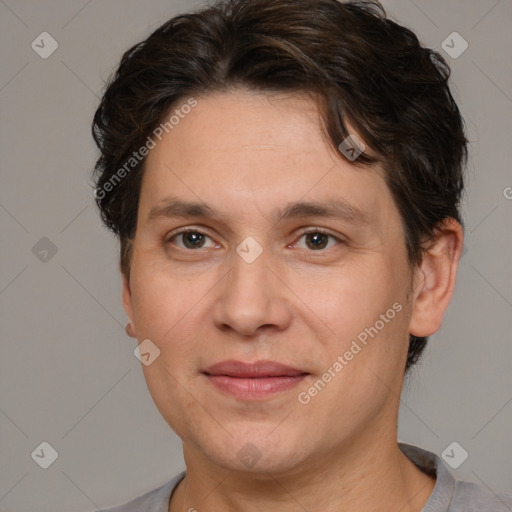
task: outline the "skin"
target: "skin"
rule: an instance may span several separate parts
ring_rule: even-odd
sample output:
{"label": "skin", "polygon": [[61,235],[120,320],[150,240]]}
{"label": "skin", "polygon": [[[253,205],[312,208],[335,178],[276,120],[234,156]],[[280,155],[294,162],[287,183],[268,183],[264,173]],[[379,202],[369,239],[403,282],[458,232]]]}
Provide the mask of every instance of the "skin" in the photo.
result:
{"label": "skin", "polygon": [[[409,267],[401,218],[380,168],[356,168],[332,149],[322,132],[318,108],[311,97],[239,90],[197,97],[198,105],[148,154],[141,192],[130,274],[123,279],[123,304],[139,343],[148,338],[160,349],[160,355],[150,366],[142,366],[150,394],[163,417],[182,440],[187,474],[174,493],[168,511],[337,511],[342,510],[421,511],[436,481],[422,472],[400,452],[397,443],[397,417],[410,332],[421,337],[437,332],[452,295],[463,238],[461,226],[451,218],[440,225],[437,238],[429,244],[420,267]],[[216,390],[202,373],[207,366],[228,359],[246,361],[273,360],[310,373],[297,387],[258,401],[240,400]],[[276,222],[272,215],[287,204],[298,200],[324,202],[339,198],[365,212],[367,223],[333,218],[305,216]],[[366,328],[371,326],[397,302],[403,307],[306,406],[298,401],[298,394],[308,390]],[[170,197],[205,203],[217,213],[213,218],[160,216],[147,220],[152,208],[162,206]],[[235,250],[248,235],[254,238],[264,251],[253,263],[247,263]],[[262,457],[249,468],[236,455],[248,442],[255,445]],[[206,235],[195,249],[188,236],[172,236],[181,227]],[[303,231],[327,230],[320,250]]]}

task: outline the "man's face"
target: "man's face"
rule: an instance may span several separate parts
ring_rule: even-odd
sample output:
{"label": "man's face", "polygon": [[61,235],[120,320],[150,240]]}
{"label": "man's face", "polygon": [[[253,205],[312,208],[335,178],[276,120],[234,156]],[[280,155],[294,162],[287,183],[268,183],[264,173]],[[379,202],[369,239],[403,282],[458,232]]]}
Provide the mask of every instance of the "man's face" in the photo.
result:
{"label": "man's face", "polygon": [[[241,91],[196,97],[198,103],[148,155],[141,193],[129,286],[125,281],[123,296],[125,308],[134,323],[139,342],[148,338],[160,351],[160,357],[143,369],[148,388],[162,416],[184,441],[185,455],[232,469],[283,473],[374,441],[381,435],[396,435],[396,414],[408,344],[412,307],[408,300],[411,276],[400,216],[379,169],[356,168],[330,147],[322,135],[316,103],[306,97],[274,95]],[[268,365],[249,377],[235,367],[208,373],[210,366],[227,360],[248,363],[271,361],[293,368],[296,372],[270,372]],[[197,203],[214,211],[215,217],[196,215],[177,216],[172,201]],[[336,201],[338,215],[315,215],[311,208],[290,207],[297,202],[314,204],[332,210]],[[182,228],[190,233],[175,235]]]}

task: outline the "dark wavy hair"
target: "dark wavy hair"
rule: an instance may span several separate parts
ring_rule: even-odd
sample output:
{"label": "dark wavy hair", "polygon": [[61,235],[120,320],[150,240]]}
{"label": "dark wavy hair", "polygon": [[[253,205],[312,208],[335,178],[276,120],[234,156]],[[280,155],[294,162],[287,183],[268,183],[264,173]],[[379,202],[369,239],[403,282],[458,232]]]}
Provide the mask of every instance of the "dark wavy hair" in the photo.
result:
{"label": "dark wavy hair", "polygon": [[[96,201],[105,224],[119,237],[121,271],[128,277],[145,157],[133,162],[133,169],[127,169],[126,164],[178,102],[190,97],[242,87],[254,90],[308,93],[316,97],[326,137],[336,150],[348,134],[347,121],[372,152],[364,152],[351,164],[358,166],[382,165],[388,186],[401,215],[410,265],[421,263],[424,243],[434,238],[438,224],[449,216],[462,224],[459,209],[468,148],[462,117],[449,89],[450,68],[440,54],[421,45],[413,32],[387,18],[384,8],[376,1],[298,0],[221,0],[198,11],[177,16],[167,21],[144,40],[126,51],[115,74],[110,79],[93,120],[93,137],[101,152],[94,169]],[[411,335],[405,371],[418,361],[428,339]]]}

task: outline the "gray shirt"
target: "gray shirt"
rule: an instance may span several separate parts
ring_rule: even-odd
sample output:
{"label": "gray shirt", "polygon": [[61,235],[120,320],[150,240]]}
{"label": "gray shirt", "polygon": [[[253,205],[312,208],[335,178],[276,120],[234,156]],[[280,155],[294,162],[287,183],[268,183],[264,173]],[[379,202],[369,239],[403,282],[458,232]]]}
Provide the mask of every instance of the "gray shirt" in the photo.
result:
{"label": "gray shirt", "polygon": [[[421,512],[512,512],[512,496],[493,492],[482,485],[456,480],[451,474],[442,460],[435,454],[412,445],[399,443],[400,450],[424,472],[436,477],[436,483],[431,495]],[[167,512],[171,496],[178,484],[185,476],[185,470],[164,485],[122,505],[102,510],[105,512]]]}

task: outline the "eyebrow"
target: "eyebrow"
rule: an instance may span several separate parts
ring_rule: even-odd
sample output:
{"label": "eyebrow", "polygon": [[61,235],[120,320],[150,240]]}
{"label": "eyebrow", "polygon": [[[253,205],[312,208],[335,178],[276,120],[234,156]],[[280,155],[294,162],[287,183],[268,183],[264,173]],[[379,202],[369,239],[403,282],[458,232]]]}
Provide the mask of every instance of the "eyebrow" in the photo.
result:
{"label": "eyebrow", "polygon": [[[289,219],[305,217],[315,217],[330,218],[358,224],[370,224],[370,218],[367,212],[341,199],[334,199],[321,202],[309,201],[299,201],[286,204],[283,208],[279,208],[272,213],[272,220],[277,223]],[[146,221],[148,223],[159,218],[214,218],[218,219],[222,217],[206,204],[201,202],[193,202],[185,201],[175,198],[169,198],[151,208]]]}

